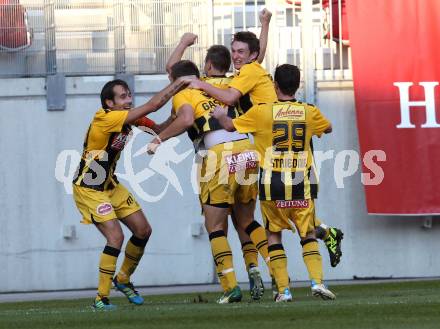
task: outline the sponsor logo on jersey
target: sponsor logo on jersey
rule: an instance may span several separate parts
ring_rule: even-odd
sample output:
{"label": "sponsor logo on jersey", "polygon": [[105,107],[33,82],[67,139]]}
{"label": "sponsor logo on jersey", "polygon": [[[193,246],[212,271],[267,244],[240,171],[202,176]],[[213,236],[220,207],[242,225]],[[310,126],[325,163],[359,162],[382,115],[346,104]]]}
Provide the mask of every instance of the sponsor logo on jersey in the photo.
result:
{"label": "sponsor logo on jersey", "polygon": [[308,208],[309,206],[309,200],[277,200],[276,203],[276,207],[279,208]]}
{"label": "sponsor logo on jersey", "polygon": [[285,158],[276,158],[272,159],[272,168],[277,169],[292,169],[292,171],[303,171],[306,169],[307,165],[307,157],[305,158],[296,157],[298,158],[291,158],[287,157]]}
{"label": "sponsor logo on jersey", "polygon": [[301,121],[305,121],[305,110],[304,106],[299,105],[287,104],[277,104],[273,106],[273,120],[286,120]]}
{"label": "sponsor logo on jersey", "polygon": [[112,141],[111,146],[112,149],[121,150],[123,149],[127,140],[129,134],[124,132],[125,133],[120,133],[115,136]]}

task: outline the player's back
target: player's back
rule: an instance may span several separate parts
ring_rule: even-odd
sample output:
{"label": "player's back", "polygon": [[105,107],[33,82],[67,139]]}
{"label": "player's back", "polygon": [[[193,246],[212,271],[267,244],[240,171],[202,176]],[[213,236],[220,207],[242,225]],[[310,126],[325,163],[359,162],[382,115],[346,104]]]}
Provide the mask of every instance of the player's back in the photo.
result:
{"label": "player's back", "polygon": [[255,106],[242,116],[234,120],[234,125],[239,132],[244,133],[251,132],[254,136],[254,142],[260,158],[261,178],[260,195],[263,199],[282,200],[315,198],[317,193],[317,179],[315,169],[313,165],[313,155],[311,147],[311,139],[313,135],[319,136],[329,127],[330,123],[315,106],[293,100],[289,101],[281,101]]}
{"label": "player's back", "polygon": [[[208,143],[209,145],[218,143],[220,139],[224,138],[223,143],[231,139],[235,133],[231,133],[224,130],[219,123],[217,119],[211,117],[210,112],[217,106],[227,106],[201,90],[191,89],[184,89],[174,96],[173,101],[173,110],[178,111],[180,107],[186,104],[190,105],[194,112],[194,124],[188,131],[188,135],[192,141],[198,145],[201,140],[209,135],[213,135],[209,133],[221,131],[221,136],[217,133],[214,141]],[[239,113],[235,107],[229,105],[228,110],[228,115],[232,118],[238,117]],[[227,88],[227,84],[222,84],[223,88]]]}

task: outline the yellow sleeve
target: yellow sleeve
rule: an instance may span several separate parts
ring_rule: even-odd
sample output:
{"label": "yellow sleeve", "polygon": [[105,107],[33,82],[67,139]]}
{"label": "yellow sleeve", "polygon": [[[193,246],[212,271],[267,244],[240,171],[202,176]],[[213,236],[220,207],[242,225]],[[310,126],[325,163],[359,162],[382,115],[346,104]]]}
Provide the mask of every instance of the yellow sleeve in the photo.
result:
{"label": "yellow sleeve", "polygon": [[232,120],[234,126],[239,133],[252,133],[257,132],[259,127],[259,123],[262,121],[260,117],[261,112],[263,111],[257,106],[253,106],[244,114]]}
{"label": "yellow sleeve", "polygon": [[330,125],[330,121],[325,117],[317,107],[313,106],[309,107],[308,111],[310,111],[312,120],[312,134],[318,136],[319,138]]}
{"label": "yellow sleeve", "polygon": [[259,80],[258,71],[254,69],[251,64],[245,64],[240,70],[238,75],[234,76],[229,85],[231,87],[239,91],[243,95],[249,93],[255,86]]}
{"label": "yellow sleeve", "polygon": [[191,100],[187,97],[187,93],[186,90],[182,90],[173,97],[172,104],[175,114],[177,114],[179,110],[182,106],[186,104],[191,105]]}
{"label": "yellow sleeve", "polygon": [[94,121],[95,125],[101,128],[105,132],[121,132],[126,119],[128,114],[128,111],[113,110],[115,111],[110,111],[97,114]]}

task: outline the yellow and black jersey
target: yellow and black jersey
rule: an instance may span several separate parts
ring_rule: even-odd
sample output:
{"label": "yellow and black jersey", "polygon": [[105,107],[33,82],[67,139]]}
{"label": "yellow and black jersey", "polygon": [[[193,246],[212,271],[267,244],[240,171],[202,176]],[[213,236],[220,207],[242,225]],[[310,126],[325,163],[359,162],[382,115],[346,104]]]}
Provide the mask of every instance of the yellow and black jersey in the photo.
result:
{"label": "yellow and black jersey", "polygon": [[226,89],[229,85],[233,78],[233,76],[228,76],[222,75],[224,76],[218,76],[202,77],[201,80],[205,82],[209,83],[219,88],[221,88]]}
{"label": "yellow and black jersey", "polygon": [[[203,77],[202,80],[213,85],[218,88],[225,89],[229,88],[229,85],[234,77],[235,76],[213,76],[209,77]],[[245,94],[247,95],[242,96],[239,100],[235,105],[236,108],[239,114],[240,115],[241,115],[247,111],[252,105],[250,102],[249,94]],[[242,103],[244,107],[243,109],[242,107]]]}
{"label": "yellow and black jersey", "polygon": [[260,157],[260,200],[277,200],[312,199],[317,197],[317,178],[313,162],[313,155],[311,143],[312,135],[321,136],[330,125],[330,123],[316,106],[293,100],[289,101],[282,101],[254,106],[243,115],[233,120],[234,125],[239,133],[253,133],[257,151]]}
{"label": "yellow and black jersey", "polygon": [[89,127],[84,141],[82,158],[74,178],[73,183],[79,186],[87,187],[95,190],[102,191],[111,189],[119,183],[114,172],[118,160],[131,131],[131,126],[124,124],[129,111],[114,111],[99,109],[96,113]]}
{"label": "yellow and black jersey", "polygon": [[[193,108],[195,121],[192,127],[188,131],[188,135],[193,142],[198,140],[207,132],[223,129],[219,123],[218,120],[210,116],[210,111],[214,109],[217,105],[222,106],[226,105],[210,96],[206,93],[200,90],[190,89],[184,89],[173,97],[173,108],[177,115],[180,108],[185,104],[189,105]],[[228,115],[229,117],[234,118],[239,115],[238,111],[233,106],[229,106]],[[227,84],[222,86],[227,88]]]}
{"label": "yellow and black jersey", "polygon": [[240,109],[244,112],[248,111],[255,104],[276,102],[277,98],[273,81],[270,74],[257,62],[256,61],[243,65],[241,68],[236,74],[228,86],[240,91],[242,95],[239,100]]}

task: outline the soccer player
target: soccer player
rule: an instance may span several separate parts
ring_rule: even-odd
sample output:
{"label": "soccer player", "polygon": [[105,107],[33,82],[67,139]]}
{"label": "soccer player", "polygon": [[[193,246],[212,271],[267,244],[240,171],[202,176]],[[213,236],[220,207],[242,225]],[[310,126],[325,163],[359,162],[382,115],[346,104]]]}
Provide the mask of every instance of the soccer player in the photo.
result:
{"label": "soccer player", "polygon": [[[173,99],[173,108],[178,117],[152,141],[151,154],[163,142],[188,130],[191,141],[201,140],[208,153],[203,159],[202,170],[202,175],[205,181],[200,183],[200,199],[205,217],[205,226],[209,234],[211,248],[217,271],[224,293],[217,302],[226,303],[241,301],[242,295],[237,283],[232,260],[232,253],[227,240],[225,229],[230,208],[234,213],[241,228],[246,231],[264,259],[268,259],[267,240],[264,228],[255,221],[253,216],[257,194],[257,183],[258,171],[255,160],[254,145],[250,143],[247,135],[228,132],[221,128],[216,120],[210,118],[209,113],[216,105],[222,104],[202,91],[194,89],[185,89],[177,94]],[[179,61],[172,66],[170,74],[173,80],[186,75],[195,75],[199,78],[199,72],[195,64],[189,61]],[[232,117],[239,116],[236,108],[231,106],[228,113]]]}
{"label": "soccer player", "polygon": [[[238,72],[234,76],[229,84],[227,89],[217,87],[207,82],[197,80],[193,80],[190,87],[200,89],[222,102],[226,104],[231,105],[238,101],[242,112],[245,112],[254,104],[273,102],[277,100],[272,79],[270,75],[262,68],[258,61],[262,61],[260,54],[260,42],[252,32],[237,32],[234,36],[231,46],[233,66]],[[323,240],[329,252],[331,266],[334,267],[339,263],[342,255],[341,246],[343,235],[341,230],[326,225],[316,218],[317,232],[318,238]]]}
{"label": "soccer player", "polygon": [[227,89],[217,88],[211,84],[200,80],[194,80],[189,87],[193,88],[203,90],[216,99],[228,105],[235,105],[238,101],[241,109],[245,112],[254,104],[265,102],[272,102],[276,101],[276,95],[271,76],[260,64],[257,60],[260,52],[260,45],[259,40],[254,33],[247,31],[241,31],[234,34],[233,40],[231,44],[231,50],[232,60],[234,67],[238,71],[234,76]]}
{"label": "soccer player", "polygon": [[[124,293],[131,303],[138,305],[143,304],[143,299],[137,292],[130,281],[130,277],[135,270],[144,253],[144,249],[151,234],[151,227],[135,198],[118,180],[114,172],[118,160],[131,131],[131,125],[145,126],[154,130],[158,128],[153,121],[146,119],[146,115],[159,109],[177,92],[190,82],[185,78],[181,78],[169,85],[140,107],[130,109],[132,105],[132,96],[127,83],[122,80],[114,80],[105,84],[101,92],[101,100],[102,108],[97,111],[88,129],[84,142],[84,148],[81,160],[73,181],[73,194],[76,205],[82,216],[82,224],[94,224],[106,239],[106,245],[101,255],[99,266],[99,277],[98,292],[93,304],[94,309],[113,310],[116,306],[110,303],[109,296],[112,280],[116,289]],[[124,237],[120,222],[127,226],[133,234],[125,246],[125,257],[119,272],[115,277],[116,263],[122,246]]]}
{"label": "soccer player", "polygon": [[[245,113],[253,104],[272,102],[276,101],[276,96],[272,79],[270,75],[262,68],[258,61],[262,61],[260,54],[259,41],[252,32],[237,32],[234,36],[231,46],[234,68],[238,71],[229,84],[227,89],[217,88],[213,85],[203,81],[195,80],[192,81],[190,87],[200,89],[224,103],[230,105],[238,101],[240,110]],[[329,252],[331,267],[337,266],[342,255],[341,246],[343,235],[342,231],[336,228],[330,227],[324,224],[319,219],[315,219],[318,238],[323,240]]]}
{"label": "soccer player", "polygon": [[328,299],[335,299],[335,295],[323,284],[322,262],[315,233],[315,213],[314,200],[317,196],[317,180],[313,160],[313,154],[310,146],[313,135],[320,136],[324,133],[330,133],[332,129],[330,123],[315,106],[299,102],[294,98],[300,82],[300,72],[296,66],[285,64],[278,67],[275,72],[275,85],[278,101],[254,106],[242,116],[234,119],[227,116],[227,109],[217,106],[211,115],[227,130],[253,134],[257,150],[260,156],[260,172],[259,191],[260,205],[268,236],[270,263],[278,289],[277,302],[291,301],[292,297],[289,287],[289,277],[287,271],[287,259],[281,240],[281,230],[297,230],[301,240],[304,262],[307,268],[311,282],[312,295]]}
{"label": "soccer player", "polygon": [[[258,252],[256,247],[247,233],[238,225],[237,220],[233,212],[231,212],[231,216],[234,227],[237,232],[242,248],[243,257],[248,275],[249,280],[251,297],[255,300],[259,300],[264,293],[264,287],[260,271],[258,267]],[[206,56],[203,70],[205,75],[201,80],[223,89],[227,88],[232,78],[225,76],[231,65],[231,56],[229,51],[224,45],[213,45],[208,50]],[[197,35],[192,33],[185,33],[169,58],[166,67],[168,73],[170,74],[172,65],[180,61],[186,49],[195,43],[197,39]],[[267,45],[269,25],[272,14],[269,10],[263,9],[259,14],[259,18],[261,25],[261,31],[259,41],[260,50],[257,59],[260,64],[263,61]],[[227,234],[227,226],[223,229]],[[192,134],[192,128],[187,133]],[[239,113],[242,113],[239,108]]]}

